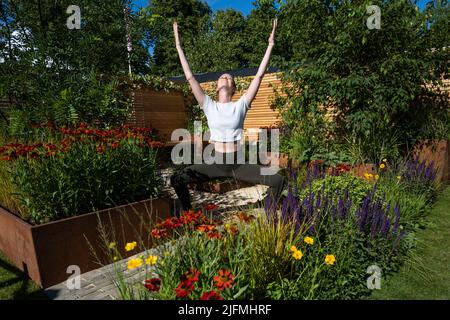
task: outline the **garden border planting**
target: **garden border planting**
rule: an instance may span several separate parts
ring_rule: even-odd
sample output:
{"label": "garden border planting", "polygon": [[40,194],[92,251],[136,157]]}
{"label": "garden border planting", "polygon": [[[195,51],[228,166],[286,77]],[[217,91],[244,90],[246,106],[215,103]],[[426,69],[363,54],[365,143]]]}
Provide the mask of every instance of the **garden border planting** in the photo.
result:
{"label": "garden border planting", "polygon": [[[150,245],[151,238],[149,233],[145,238],[142,233],[150,229],[150,226],[158,220],[170,217],[170,200],[165,198],[154,198],[126,205],[116,207],[65,219],[40,225],[31,225],[0,206],[0,224],[2,228],[0,235],[0,249],[19,269],[23,271],[42,288],[46,288],[64,281],[73,274],[67,272],[68,267],[74,265],[79,266],[81,274],[99,267],[94,252],[102,262],[105,258],[104,254],[104,245],[99,230],[102,226],[108,232],[113,232],[119,248],[123,248],[126,242],[137,238],[136,233],[145,240],[146,245]],[[131,254],[125,252],[120,252],[125,257]]]}

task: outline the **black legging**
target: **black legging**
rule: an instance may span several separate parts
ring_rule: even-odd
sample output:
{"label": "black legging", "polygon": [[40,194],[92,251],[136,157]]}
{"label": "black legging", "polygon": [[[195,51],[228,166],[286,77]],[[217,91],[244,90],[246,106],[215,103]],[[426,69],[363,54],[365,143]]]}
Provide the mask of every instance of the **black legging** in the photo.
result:
{"label": "black legging", "polygon": [[[172,187],[174,188],[184,210],[192,209],[190,196],[188,188],[188,183],[199,183],[209,181],[217,178],[230,177],[234,177],[239,180],[251,183],[267,185],[269,188],[267,192],[267,197],[271,197],[277,201],[283,189],[285,182],[284,178],[281,174],[267,175],[261,175],[261,166],[256,164],[226,164],[225,160],[226,154],[215,151],[216,157],[222,157],[224,164],[197,164],[189,166],[173,174],[170,179]],[[237,151],[233,155],[236,162]]]}

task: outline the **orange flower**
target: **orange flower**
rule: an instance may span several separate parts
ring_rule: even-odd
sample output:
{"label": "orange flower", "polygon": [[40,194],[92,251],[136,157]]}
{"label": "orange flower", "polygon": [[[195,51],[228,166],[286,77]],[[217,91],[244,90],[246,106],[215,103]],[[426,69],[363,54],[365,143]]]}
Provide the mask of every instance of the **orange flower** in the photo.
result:
{"label": "orange flower", "polygon": [[194,268],[191,268],[191,269],[183,274],[181,278],[181,281],[185,282],[189,281],[193,283],[197,282],[199,279],[200,273],[201,272]]}
{"label": "orange flower", "polygon": [[222,291],[226,288],[231,288],[234,283],[234,277],[229,270],[224,269],[220,269],[222,270],[219,270],[218,275],[213,277],[213,281],[215,282],[215,285],[218,290]]}
{"label": "orange flower", "polygon": [[253,215],[249,215],[244,212],[239,212],[238,215],[239,220],[244,222],[247,223],[248,223],[254,220],[255,218],[255,216]]}
{"label": "orange flower", "polygon": [[164,229],[153,229],[151,233],[151,234],[154,238],[158,239],[162,238],[167,237],[167,231]]}
{"label": "orange flower", "polygon": [[189,281],[184,282],[184,281],[180,283],[175,290],[177,299],[178,298],[185,298],[189,296],[195,288],[193,283]]}
{"label": "orange flower", "polygon": [[211,232],[215,230],[216,226],[212,225],[207,225],[203,224],[199,226],[195,229],[200,232],[205,233]]}
{"label": "orange flower", "polygon": [[218,232],[211,232],[207,233],[208,240],[209,239],[221,239],[221,234]]}

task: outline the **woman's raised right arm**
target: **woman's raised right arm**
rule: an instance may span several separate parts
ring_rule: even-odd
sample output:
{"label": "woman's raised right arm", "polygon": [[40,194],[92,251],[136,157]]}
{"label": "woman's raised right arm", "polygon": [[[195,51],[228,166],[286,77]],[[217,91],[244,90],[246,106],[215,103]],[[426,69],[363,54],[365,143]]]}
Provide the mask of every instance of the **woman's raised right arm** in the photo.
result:
{"label": "woman's raised right arm", "polygon": [[201,107],[203,107],[204,97],[205,99],[205,94],[203,90],[194,76],[191,70],[182,48],[180,39],[178,31],[178,26],[176,21],[173,22],[173,28],[176,45],[177,50],[182,66],[185,76],[191,87],[193,93],[197,101]]}

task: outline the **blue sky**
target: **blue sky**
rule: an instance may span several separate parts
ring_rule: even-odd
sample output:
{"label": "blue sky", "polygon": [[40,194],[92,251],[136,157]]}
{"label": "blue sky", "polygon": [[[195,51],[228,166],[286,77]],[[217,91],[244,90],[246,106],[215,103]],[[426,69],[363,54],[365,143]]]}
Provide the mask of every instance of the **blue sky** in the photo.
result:
{"label": "blue sky", "polygon": [[[249,14],[253,6],[252,4],[253,0],[206,0],[206,1],[213,11],[220,9],[222,9],[233,8],[242,12],[246,15]],[[149,1],[147,0],[133,0],[133,3],[138,7],[144,7],[148,5]]]}
{"label": "blue sky", "polygon": [[[254,0],[205,0],[213,10],[232,8],[241,11],[245,15],[249,14],[253,6],[252,4]],[[133,0],[133,3],[138,7],[146,7],[150,1],[146,0]],[[419,0],[418,3],[421,10],[429,0]]]}

